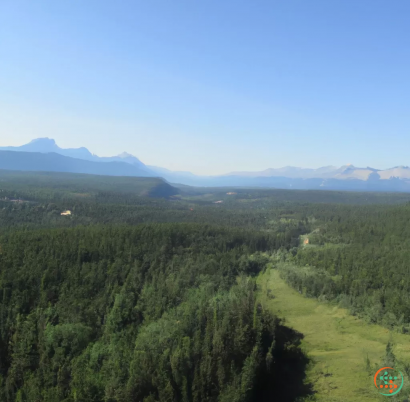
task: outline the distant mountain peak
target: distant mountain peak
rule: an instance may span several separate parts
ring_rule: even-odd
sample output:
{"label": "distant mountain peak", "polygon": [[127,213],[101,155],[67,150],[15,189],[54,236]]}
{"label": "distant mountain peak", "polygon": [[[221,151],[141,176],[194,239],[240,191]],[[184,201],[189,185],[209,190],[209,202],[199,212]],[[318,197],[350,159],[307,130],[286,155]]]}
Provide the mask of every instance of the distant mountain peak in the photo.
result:
{"label": "distant mountain peak", "polygon": [[30,152],[43,153],[54,153],[73,158],[97,162],[115,162],[126,163],[138,168],[146,176],[157,176],[157,174],[148,168],[136,157],[126,152],[124,152],[117,156],[107,157],[100,157],[97,155],[91,153],[86,147],[72,148],[61,148],[57,145],[55,140],[47,137],[43,137],[34,139],[27,144],[15,147],[0,147],[0,151]]}
{"label": "distant mountain peak", "polygon": [[1,150],[5,150],[25,152],[55,153],[58,153],[62,155],[77,158],[89,160],[93,160],[93,156],[86,147],[76,148],[72,148],[64,149],[59,147],[54,139],[46,137],[41,138],[37,138],[24,145],[15,147],[0,147]]}
{"label": "distant mountain peak", "polygon": [[126,152],[123,152],[117,156],[120,158],[135,158],[135,156]]}
{"label": "distant mountain peak", "polygon": [[37,138],[30,141],[31,144],[36,143],[40,143],[38,142],[45,143],[56,145],[56,144],[55,140],[47,137],[40,137],[42,138]]}

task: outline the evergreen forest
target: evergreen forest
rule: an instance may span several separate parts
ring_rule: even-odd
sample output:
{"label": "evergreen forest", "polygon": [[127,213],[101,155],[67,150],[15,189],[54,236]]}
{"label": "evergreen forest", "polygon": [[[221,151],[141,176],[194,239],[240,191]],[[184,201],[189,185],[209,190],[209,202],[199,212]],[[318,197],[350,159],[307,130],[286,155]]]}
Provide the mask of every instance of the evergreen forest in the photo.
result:
{"label": "evergreen forest", "polygon": [[410,197],[405,194],[245,189],[196,189],[172,186],[162,180],[51,173],[22,173],[1,171],[0,179],[0,400],[7,402],[72,402],[77,401],[132,402],[195,402],[300,401],[313,398],[311,386],[305,382],[305,370],[310,361],[300,346],[303,336],[261,304],[256,277],[269,269],[277,269],[288,284],[305,296],[348,308],[351,313],[365,320],[405,334],[410,331]]}

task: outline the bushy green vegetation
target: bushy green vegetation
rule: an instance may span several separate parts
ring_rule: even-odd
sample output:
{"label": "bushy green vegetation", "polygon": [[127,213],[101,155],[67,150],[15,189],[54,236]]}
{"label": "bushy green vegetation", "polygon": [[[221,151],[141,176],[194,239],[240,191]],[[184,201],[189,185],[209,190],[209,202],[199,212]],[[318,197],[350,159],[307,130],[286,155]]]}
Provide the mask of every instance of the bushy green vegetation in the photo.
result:
{"label": "bushy green vegetation", "polygon": [[380,323],[390,328],[395,327],[402,332],[410,331],[410,301],[408,296],[410,291],[410,270],[409,266],[410,252],[410,205],[392,207],[361,207],[349,208],[323,220],[317,224],[317,230],[309,236],[309,245],[292,250],[292,254],[285,257],[292,265],[283,266],[282,272],[288,283],[308,296],[337,301],[343,306],[372,323]]}

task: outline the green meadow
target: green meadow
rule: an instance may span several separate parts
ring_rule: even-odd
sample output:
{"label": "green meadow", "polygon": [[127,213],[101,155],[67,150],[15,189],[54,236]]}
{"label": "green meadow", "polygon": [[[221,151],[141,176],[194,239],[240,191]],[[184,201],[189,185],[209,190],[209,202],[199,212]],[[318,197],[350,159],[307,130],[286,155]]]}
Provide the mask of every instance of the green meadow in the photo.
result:
{"label": "green meadow", "polygon": [[[306,376],[305,383],[311,385],[315,395],[303,400],[334,402],[358,401],[365,402],[386,400],[385,396],[379,395],[373,383],[373,375],[382,365],[387,343],[392,340],[394,354],[400,363],[410,361],[410,336],[390,331],[378,325],[370,325],[354,316],[350,315],[348,311],[331,304],[304,297],[297,291],[288,286],[280,276],[278,270],[271,268],[258,277],[258,284],[260,289],[259,296],[264,309],[268,309],[279,316],[285,319],[286,325],[303,334],[301,348],[310,360]],[[405,386],[398,396],[386,399],[390,401],[407,401],[409,393]]]}

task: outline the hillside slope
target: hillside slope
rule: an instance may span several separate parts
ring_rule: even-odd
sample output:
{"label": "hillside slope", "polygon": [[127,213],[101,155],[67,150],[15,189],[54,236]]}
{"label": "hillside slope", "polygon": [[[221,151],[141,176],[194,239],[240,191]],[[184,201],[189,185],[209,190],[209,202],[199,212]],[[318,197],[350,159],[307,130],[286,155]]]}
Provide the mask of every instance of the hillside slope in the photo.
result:
{"label": "hillside slope", "polygon": [[40,171],[63,172],[79,173],[114,176],[129,176],[150,177],[154,176],[143,169],[128,163],[115,161],[111,162],[102,163],[69,157],[54,153],[25,152],[5,151],[0,151],[0,169],[27,171]]}
{"label": "hillside slope", "polygon": [[18,171],[0,170],[0,192],[4,194],[14,191],[18,193],[31,191],[35,190],[37,193],[53,191],[60,191],[65,194],[74,194],[88,196],[99,193],[104,192],[114,193],[119,195],[130,194],[139,196],[160,197],[167,197],[179,194],[180,190],[167,183],[162,178],[142,177],[129,177],[107,176],[59,172],[26,172]]}

